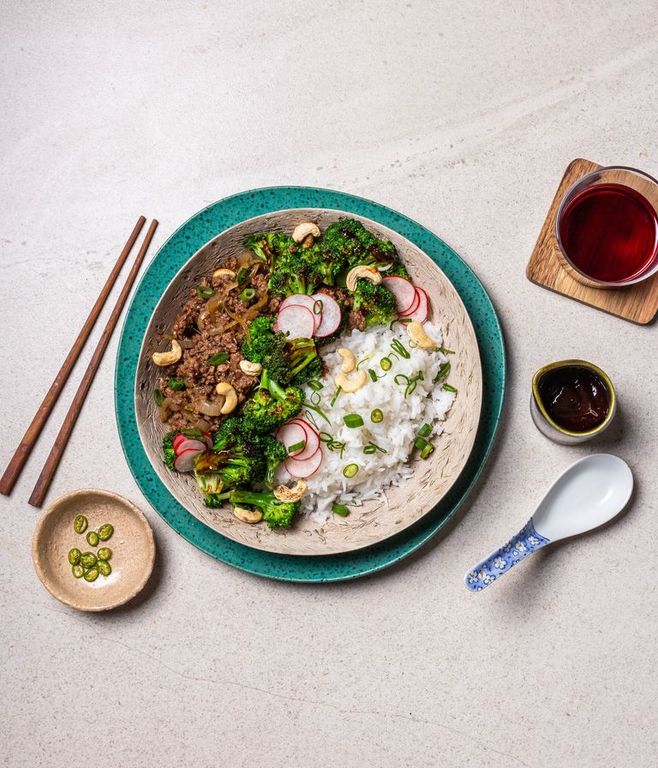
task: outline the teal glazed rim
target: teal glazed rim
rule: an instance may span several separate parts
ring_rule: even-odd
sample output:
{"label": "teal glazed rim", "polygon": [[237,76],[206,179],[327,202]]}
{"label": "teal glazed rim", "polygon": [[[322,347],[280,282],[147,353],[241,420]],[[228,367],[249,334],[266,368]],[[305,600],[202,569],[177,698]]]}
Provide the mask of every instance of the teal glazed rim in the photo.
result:
{"label": "teal glazed rim", "polygon": [[[173,529],[196,547],[218,560],[253,574],[279,580],[299,582],[331,582],[352,579],[377,572],[400,561],[422,547],[457,513],[479,476],[491,451],[500,420],[505,395],[506,365],[503,333],[492,302],[474,272],[447,244],[424,227],[398,212],[366,199],[333,190],[294,186],[262,188],[238,193],[214,203],[194,215],[174,232],[151,261],[136,290],[125,318],[120,338],[115,371],[115,407],[118,431],[126,459],[137,484],[150,504]],[[148,322],[164,290],[185,262],[206,243],[222,231],[252,217],[290,208],[321,208],[339,210],[369,218],[399,233],[425,252],[444,272],[454,285],[466,307],[477,335],[483,372],[483,403],[478,432],[471,455],[460,477],[447,495],[414,525],[397,535],[366,549],[334,555],[318,556],[283,555],[252,549],[229,539],[206,526],[179,504],[162,483],[151,466],[140,440],[135,416],[134,387],[139,353]]]}

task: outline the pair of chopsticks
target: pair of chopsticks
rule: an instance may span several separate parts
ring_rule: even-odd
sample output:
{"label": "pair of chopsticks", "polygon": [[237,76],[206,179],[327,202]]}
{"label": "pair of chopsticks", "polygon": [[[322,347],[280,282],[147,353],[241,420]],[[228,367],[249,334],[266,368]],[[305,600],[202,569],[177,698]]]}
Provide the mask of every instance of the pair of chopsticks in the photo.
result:
{"label": "pair of chopsticks", "polygon": [[[139,235],[146,221],[144,217],[140,216],[75,341],[9,463],[0,480],[0,494],[9,495],[38,439],[40,433],[48,419],[71,372]],[[143,242],[90,361],[29,499],[31,505],[37,507],[41,506],[60,462],[91,385],[157,227],[159,223],[154,219],[150,224]]]}

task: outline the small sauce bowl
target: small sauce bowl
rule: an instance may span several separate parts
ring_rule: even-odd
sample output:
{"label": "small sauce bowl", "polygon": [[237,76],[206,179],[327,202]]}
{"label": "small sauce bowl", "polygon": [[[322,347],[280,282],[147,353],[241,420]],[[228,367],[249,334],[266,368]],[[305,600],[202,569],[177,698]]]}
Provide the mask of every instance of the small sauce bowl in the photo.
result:
{"label": "small sauce bowl", "polygon": [[[532,378],[532,390],[530,400],[530,410],[533,421],[539,431],[554,442],[566,445],[572,445],[585,442],[602,433],[610,425],[617,411],[617,398],[612,382],[606,373],[592,363],[577,359],[571,359],[551,363],[539,369]],[[553,377],[554,382],[552,391],[558,393],[553,402],[546,402],[547,377]],[[574,381],[571,393],[567,392],[570,380]],[[580,419],[584,427],[578,428],[574,422]],[[563,418],[561,424],[558,414],[561,409]],[[563,375],[564,385],[560,382],[560,371]],[[584,407],[582,401],[589,399]],[[596,413],[602,414],[597,418]]]}

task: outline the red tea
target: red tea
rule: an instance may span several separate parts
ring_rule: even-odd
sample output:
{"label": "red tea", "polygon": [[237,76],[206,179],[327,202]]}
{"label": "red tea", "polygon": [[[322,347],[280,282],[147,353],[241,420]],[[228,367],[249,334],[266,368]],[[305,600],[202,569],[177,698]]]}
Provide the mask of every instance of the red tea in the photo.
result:
{"label": "red tea", "polygon": [[608,282],[623,282],[639,276],[651,267],[658,256],[658,220],[653,206],[637,191],[624,185],[612,183],[603,183],[585,189],[574,197],[564,209],[560,222],[560,237],[564,250],[572,263],[584,274],[597,280]]}

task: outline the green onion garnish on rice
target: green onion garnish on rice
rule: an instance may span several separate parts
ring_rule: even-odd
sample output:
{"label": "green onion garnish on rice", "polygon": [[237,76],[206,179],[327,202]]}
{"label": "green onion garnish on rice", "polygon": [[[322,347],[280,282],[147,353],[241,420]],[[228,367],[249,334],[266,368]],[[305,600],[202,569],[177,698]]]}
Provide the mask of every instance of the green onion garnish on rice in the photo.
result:
{"label": "green onion garnish on rice", "polygon": [[349,508],[345,505],[334,502],[332,505],[332,511],[333,513],[342,517],[347,517],[350,513]]}
{"label": "green onion garnish on rice", "polygon": [[344,422],[347,427],[352,428],[361,428],[364,424],[363,418],[358,414],[354,413],[344,415]]}

